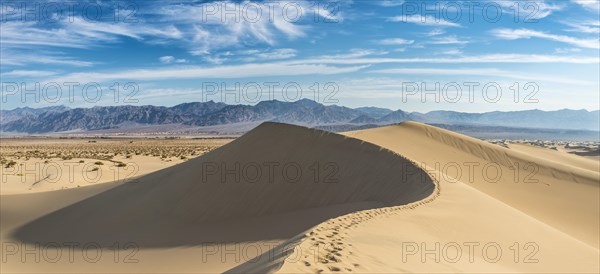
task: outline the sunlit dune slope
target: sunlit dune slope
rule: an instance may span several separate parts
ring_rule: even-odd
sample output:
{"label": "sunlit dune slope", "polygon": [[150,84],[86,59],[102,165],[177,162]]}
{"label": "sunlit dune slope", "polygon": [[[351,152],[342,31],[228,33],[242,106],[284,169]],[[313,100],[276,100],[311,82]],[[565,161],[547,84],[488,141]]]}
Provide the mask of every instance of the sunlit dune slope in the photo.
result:
{"label": "sunlit dune slope", "polygon": [[[362,211],[335,218],[323,223],[306,233],[289,257],[302,259],[284,262],[277,273],[333,273],[338,272],[371,273],[597,273],[600,269],[598,242],[598,207],[599,193],[597,172],[567,164],[567,159],[545,159],[534,153],[527,154],[487,143],[479,140],[423,124],[407,122],[398,125],[345,133],[350,136],[370,142],[391,150],[416,162],[436,178],[438,194],[431,202]],[[315,249],[321,250],[315,258],[303,255]],[[242,265],[236,270],[253,269],[260,273],[260,268],[246,268]]]}
{"label": "sunlit dune slope", "polygon": [[346,133],[346,135],[364,140],[392,150],[414,161],[428,166],[438,177],[454,182],[463,182],[533,217],[596,247],[599,243],[600,189],[600,172],[572,165],[561,164],[562,160],[550,159],[544,154],[538,154],[533,151],[527,154],[520,151],[509,149],[442,129],[414,122],[406,122],[398,125]]}
{"label": "sunlit dune slope", "polygon": [[588,156],[581,156],[563,151],[533,146],[531,145],[515,143],[509,145],[510,149],[513,150],[522,152],[526,154],[534,155],[538,158],[542,158],[557,163],[554,165],[561,165],[568,168],[575,167],[590,170],[596,172],[600,172],[600,159],[595,159]]}

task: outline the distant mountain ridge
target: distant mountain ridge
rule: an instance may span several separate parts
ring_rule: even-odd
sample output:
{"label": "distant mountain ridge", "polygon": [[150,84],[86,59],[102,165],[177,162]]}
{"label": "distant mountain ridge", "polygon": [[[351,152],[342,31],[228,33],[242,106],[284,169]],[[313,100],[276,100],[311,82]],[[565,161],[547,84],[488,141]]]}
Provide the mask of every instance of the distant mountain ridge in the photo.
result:
{"label": "distant mountain ridge", "polygon": [[410,112],[371,107],[351,108],[334,105],[324,105],[308,99],[303,99],[295,102],[284,102],[275,100],[259,102],[255,105],[229,105],[212,101],[184,103],[171,107],[146,105],[142,106],[117,106],[82,108],[70,108],[63,106],[56,106],[36,109],[27,107],[0,111],[0,130],[4,132],[29,133],[33,134],[78,131],[88,131],[125,128],[137,125],[157,125],[174,124],[186,127],[200,127],[224,125],[240,123],[273,121],[311,126],[368,125],[381,125],[397,123],[409,120],[427,123],[462,125],[509,126],[513,127],[536,128],[590,130],[598,131],[600,127],[600,111],[572,110],[566,109],[554,111],[531,110],[502,112],[498,111],[482,113],[468,113],[452,111],[434,111],[426,113]]}

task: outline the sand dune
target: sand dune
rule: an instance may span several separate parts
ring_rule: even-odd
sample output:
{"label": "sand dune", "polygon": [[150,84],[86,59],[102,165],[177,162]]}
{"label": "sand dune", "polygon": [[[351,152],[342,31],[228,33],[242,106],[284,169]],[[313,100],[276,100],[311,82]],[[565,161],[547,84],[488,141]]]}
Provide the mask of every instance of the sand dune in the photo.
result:
{"label": "sand dune", "polygon": [[[266,123],[223,147],[189,161],[127,182],[111,183],[85,188],[24,195],[2,195],[2,242],[25,244],[27,248],[54,242],[96,243],[108,253],[114,243],[134,243],[136,263],[115,263],[110,252],[106,260],[92,264],[85,260],[32,263],[23,262],[15,255],[2,265],[3,270],[23,272],[49,271],[66,272],[94,271],[99,272],[220,272],[237,273],[260,272],[392,272],[599,272],[598,230],[600,173],[587,162],[569,164],[569,159],[548,159],[548,154],[501,147],[448,131],[408,121],[399,125],[346,133],[342,135],[278,123]],[[457,257],[455,251],[458,246],[462,253]],[[469,246],[475,249],[471,257]]]}
{"label": "sand dune", "polygon": [[[551,225],[595,246],[599,245],[600,190],[600,171],[594,171],[571,165],[565,165],[534,153],[526,154],[519,151],[508,149],[445,130],[417,123],[408,122],[398,125],[365,131],[349,132],[348,135],[388,148],[417,162],[425,164],[436,170],[435,174],[441,178],[453,177],[452,181],[459,181],[467,184],[550,225]],[[469,176],[469,166],[473,166],[472,172],[473,176]],[[403,142],[412,144],[407,146]]]}
{"label": "sand dune", "polygon": [[510,149],[518,151],[554,162],[558,165],[569,167],[575,167],[590,170],[596,172],[600,171],[600,162],[598,158],[594,159],[590,158],[586,156],[581,156],[573,154],[563,151],[544,148],[529,145],[525,144],[510,144]]}
{"label": "sand dune", "polygon": [[[3,228],[13,229],[9,238],[29,244],[59,242],[97,243],[105,249],[116,243],[133,243],[140,248],[140,263],[134,268],[155,271],[158,264],[177,265],[171,271],[222,271],[239,264],[240,260],[222,262],[220,256],[214,256],[214,261],[200,262],[191,259],[189,264],[175,264],[174,258],[202,253],[204,246],[219,243],[230,244],[233,249],[236,243],[261,244],[286,240],[329,218],[364,209],[406,204],[424,199],[434,191],[434,185],[428,175],[403,157],[369,143],[331,133],[283,124],[266,123],[231,143],[195,159],[127,182],[89,198],[57,210],[26,224],[3,222]],[[33,200],[42,196],[11,195],[8,201],[3,199],[3,209],[20,207],[19,202]],[[14,262],[6,267],[11,270],[33,271],[46,268],[62,270],[60,264],[38,265],[31,268]],[[106,269],[101,265],[93,266],[98,272],[118,267],[109,264]],[[77,266],[70,265],[68,271],[78,271]],[[72,191],[63,195],[73,195]]]}
{"label": "sand dune", "polygon": [[[598,172],[569,165],[561,165],[562,160],[554,161],[497,146],[441,129],[417,123],[408,122],[388,127],[346,133],[346,135],[362,139],[392,150],[422,164],[439,182],[440,195],[433,202],[417,206],[401,206],[389,209],[394,215],[385,214],[355,227],[340,229],[337,223],[376,211],[369,210],[338,218],[334,223],[326,223],[308,233],[307,238],[299,246],[299,251],[314,248],[315,242],[309,239],[315,234],[328,235],[334,231],[341,236],[345,246],[351,246],[350,254],[327,260],[332,248],[320,254],[321,261],[315,264],[287,263],[279,270],[283,273],[323,271],[388,272],[598,272],[598,214],[599,186]],[[518,164],[522,170],[529,163],[533,163],[537,169],[530,178],[512,172]],[[497,247],[504,253],[497,260],[474,247],[482,248],[487,245]],[[485,164],[497,167],[503,174],[496,179],[481,173]],[[470,166],[474,166],[471,172],[474,176],[465,176]],[[335,241],[325,241],[325,246],[335,246]],[[472,258],[468,256],[469,246],[473,246]],[[463,254],[456,257],[456,245]],[[535,179],[537,182],[525,183],[525,179]]]}

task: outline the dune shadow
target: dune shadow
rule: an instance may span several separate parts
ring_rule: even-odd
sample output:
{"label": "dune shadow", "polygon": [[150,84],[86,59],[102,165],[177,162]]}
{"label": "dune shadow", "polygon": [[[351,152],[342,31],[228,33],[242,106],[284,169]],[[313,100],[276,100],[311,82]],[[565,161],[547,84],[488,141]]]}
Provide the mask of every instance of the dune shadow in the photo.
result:
{"label": "dune shadow", "polygon": [[[372,144],[335,134],[290,125],[267,123],[230,143],[205,155],[186,162],[136,179],[134,183],[126,183],[36,219],[14,230],[11,238],[27,243],[94,243],[102,247],[109,247],[115,243],[134,243],[141,248],[168,248],[220,243],[234,243],[289,239],[328,219],[360,210],[406,204],[421,200],[433,193],[435,186],[427,174],[407,159]],[[292,183],[284,172],[263,176],[252,182],[236,179],[235,174],[214,172],[215,166],[231,171],[237,162],[241,166],[252,164],[277,163],[281,166],[291,162],[300,166],[305,173]],[[336,171],[331,182],[316,180],[313,173],[307,174],[317,163],[333,163]]]}

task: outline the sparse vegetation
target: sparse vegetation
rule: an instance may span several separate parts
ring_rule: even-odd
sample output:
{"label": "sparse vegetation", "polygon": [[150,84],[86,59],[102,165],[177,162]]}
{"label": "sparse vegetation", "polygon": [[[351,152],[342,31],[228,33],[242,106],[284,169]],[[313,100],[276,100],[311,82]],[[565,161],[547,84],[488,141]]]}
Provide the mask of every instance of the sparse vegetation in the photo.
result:
{"label": "sparse vegetation", "polygon": [[13,160],[9,161],[7,164],[6,162],[5,168],[10,168],[16,165],[17,163],[14,161]]}
{"label": "sparse vegetation", "polygon": [[[111,161],[118,167],[128,166],[121,160],[134,158],[133,155],[142,155],[148,157],[155,157],[165,162],[184,161],[201,155],[227,143],[233,139],[213,139],[152,138],[128,139],[114,139],[101,137],[97,140],[92,140],[72,138],[65,138],[51,139],[45,138],[25,140],[21,139],[6,139],[1,143],[0,166],[7,168],[17,165],[19,161],[25,160],[40,161],[40,163],[49,164],[56,160],[87,159],[77,161],[81,163],[90,162],[97,166],[101,166]],[[95,168],[90,170],[96,172]]]}

